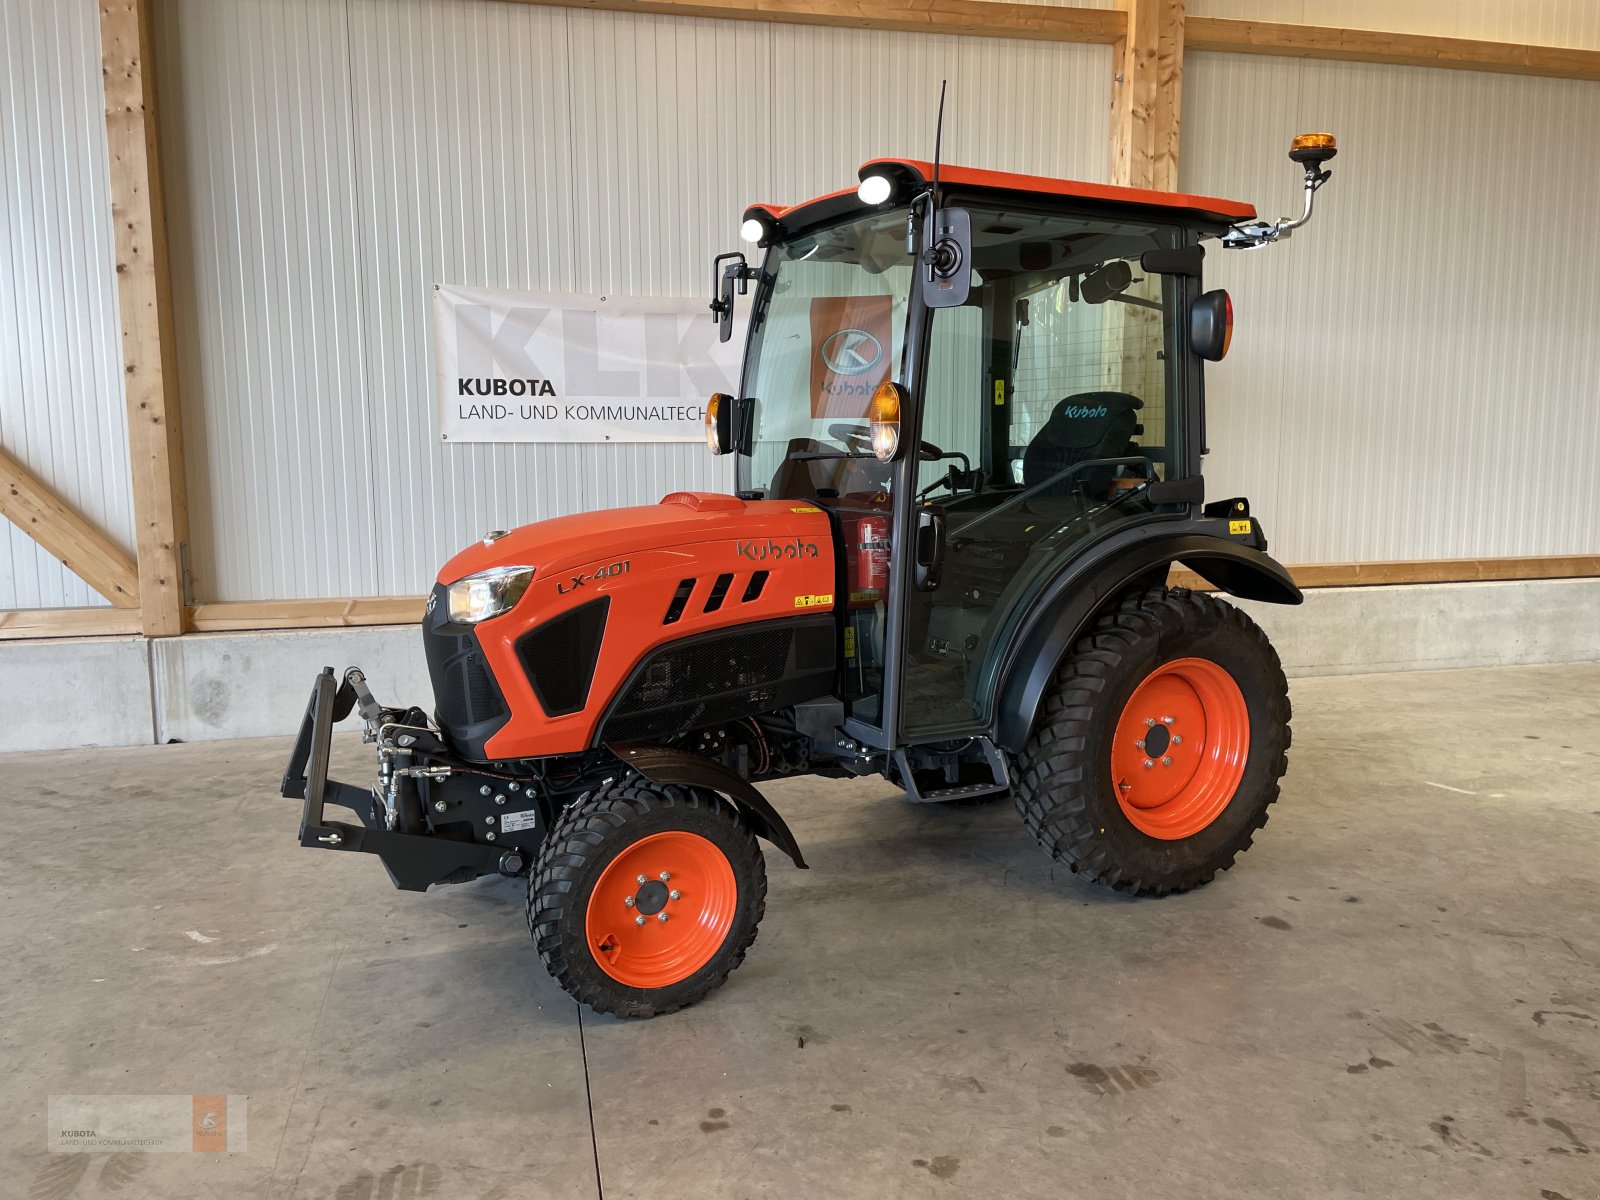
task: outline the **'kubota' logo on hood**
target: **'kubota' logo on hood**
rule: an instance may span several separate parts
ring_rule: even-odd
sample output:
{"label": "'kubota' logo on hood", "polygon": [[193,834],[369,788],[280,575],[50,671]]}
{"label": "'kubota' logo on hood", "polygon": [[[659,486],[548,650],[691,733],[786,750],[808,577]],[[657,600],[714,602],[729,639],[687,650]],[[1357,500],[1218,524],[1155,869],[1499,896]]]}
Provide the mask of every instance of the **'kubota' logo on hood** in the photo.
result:
{"label": "'kubota' logo on hood", "polygon": [[755,560],[814,558],[819,556],[818,544],[805,542],[797,538],[790,542],[780,543],[769,539],[764,542],[753,540],[736,543],[736,551],[738,555]]}
{"label": "'kubota' logo on hood", "polygon": [[825,340],[821,348],[821,356],[828,368],[837,374],[852,375],[863,374],[877,366],[883,355],[882,345],[877,337],[863,329],[849,328],[834,333]]}

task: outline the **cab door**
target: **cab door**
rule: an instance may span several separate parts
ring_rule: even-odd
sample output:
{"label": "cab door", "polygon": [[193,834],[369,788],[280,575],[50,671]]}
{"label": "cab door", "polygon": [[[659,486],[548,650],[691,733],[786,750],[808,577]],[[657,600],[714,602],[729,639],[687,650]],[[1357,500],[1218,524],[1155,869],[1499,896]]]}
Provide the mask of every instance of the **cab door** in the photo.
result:
{"label": "cab door", "polygon": [[[998,665],[1016,625],[1047,584],[1072,558],[1117,528],[1151,519],[1161,511],[1145,495],[1149,482],[1169,476],[1169,463],[1180,463],[1181,373],[1174,370],[1176,281],[1140,271],[1137,255],[1176,236],[1158,227],[974,213],[976,272],[968,305],[932,312],[927,355],[918,381],[920,454],[913,445],[915,490],[909,544],[900,548],[904,597],[898,741],[917,744],[980,731],[988,725]],[[984,240],[986,228],[1007,231]]]}

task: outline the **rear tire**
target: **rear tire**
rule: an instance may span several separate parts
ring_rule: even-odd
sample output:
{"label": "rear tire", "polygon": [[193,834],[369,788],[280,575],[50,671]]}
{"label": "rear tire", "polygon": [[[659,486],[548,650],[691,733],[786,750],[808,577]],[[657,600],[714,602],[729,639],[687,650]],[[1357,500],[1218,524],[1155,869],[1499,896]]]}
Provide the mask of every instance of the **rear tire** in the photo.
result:
{"label": "rear tire", "polygon": [[766,882],[764,858],[754,837],[732,806],[711,791],[659,784],[631,775],[565,810],[552,826],[530,879],[526,916],[534,942],[551,975],[575,999],[598,1012],[640,1018],[669,1013],[697,1001],[722,984],[745,957],[764,911]]}
{"label": "rear tire", "polygon": [[1180,589],[1157,588],[1127,595],[1079,640],[1046,694],[1032,734],[1018,760],[1017,806],[1034,838],[1058,861],[1112,889],[1140,895],[1160,895],[1199,887],[1230,866],[1264,824],[1288,764],[1290,706],[1281,663],[1262,630],[1240,610],[1215,597]]}

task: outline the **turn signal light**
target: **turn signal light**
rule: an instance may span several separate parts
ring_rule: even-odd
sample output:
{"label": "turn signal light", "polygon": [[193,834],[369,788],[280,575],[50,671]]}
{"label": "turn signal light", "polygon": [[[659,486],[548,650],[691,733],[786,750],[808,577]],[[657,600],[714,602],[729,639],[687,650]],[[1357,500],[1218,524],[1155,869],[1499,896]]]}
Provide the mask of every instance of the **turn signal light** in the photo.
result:
{"label": "turn signal light", "polygon": [[869,406],[869,426],[871,442],[875,456],[881,461],[890,461],[895,455],[899,447],[903,390],[900,385],[892,381],[885,381],[875,390]]}
{"label": "turn signal light", "polygon": [[731,406],[731,397],[723,393],[713,393],[707,401],[704,412],[705,436],[708,448],[713,455],[719,455],[725,452],[724,433],[726,427],[731,421],[731,408],[725,413],[725,406]]}

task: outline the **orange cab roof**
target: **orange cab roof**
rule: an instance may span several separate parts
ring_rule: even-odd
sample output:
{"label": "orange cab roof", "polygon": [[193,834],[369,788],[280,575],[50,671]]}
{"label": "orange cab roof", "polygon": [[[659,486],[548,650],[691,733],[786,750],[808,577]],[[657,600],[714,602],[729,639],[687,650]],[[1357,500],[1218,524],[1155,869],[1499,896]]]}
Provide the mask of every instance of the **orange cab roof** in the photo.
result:
{"label": "orange cab roof", "polygon": [[[939,177],[942,186],[972,190],[1056,196],[1098,202],[1161,208],[1228,223],[1256,218],[1256,210],[1252,204],[1218,198],[1134,188],[940,164]],[[758,204],[746,209],[746,217],[760,215],[786,225],[802,225],[844,214],[850,207],[861,206],[852,187],[790,206]],[[933,177],[933,164],[920,160],[880,158],[861,164],[859,177],[881,172],[915,184],[928,183]]]}

